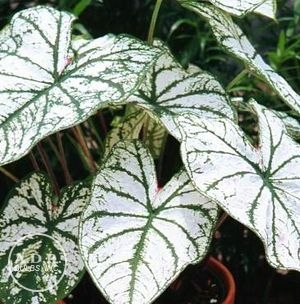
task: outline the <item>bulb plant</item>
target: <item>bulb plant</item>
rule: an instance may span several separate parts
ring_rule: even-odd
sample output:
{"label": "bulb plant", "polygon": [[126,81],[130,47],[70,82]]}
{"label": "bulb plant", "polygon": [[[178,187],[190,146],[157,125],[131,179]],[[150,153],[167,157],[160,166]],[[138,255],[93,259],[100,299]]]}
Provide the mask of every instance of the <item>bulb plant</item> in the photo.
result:
{"label": "bulb plant", "polygon": [[[0,34],[0,171],[16,181],[6,166],[30,155],[36,170],[14,184],[3,205],[0,222],[0,299],[7,304],[53,303],[67,296],[82,278],[87,270],[94,283],[110,303],[152,303],[188,265],[200,262],[207,254],[221,211],[229,215],[256,233],[264,244],[267,260],[274,268],[300,271],[300,155],[299,136],[300,96],[257,52],[234,19],[251,14],[259,14],[275,20],[276,0],[226,1],[176,0],[183,9],[190,10],[209,24],[217,42],[227,53],[241,62],[245,70],[267,86],[270,94],[278,96],[290,111],[282,112],[260,104],[252,98],[236,102],[229,90],[225,90],[214,75],[194,65],[183,67],[176,59],[164,41],[154,39],[154,31],[162,0],[157,0],[153,14],[147,43],[126,34],[116,35],[109,34],[95,40],[72,34],[73,15],[47,6],[39,6],[18,12]],[[11,253],[12,248],[25,257],[36,251],[43,259],[50,254],[58,259],[59,252],[58,243],[62,245],[65,256],[64,268],[57,272],[24,272],[16,279],[32,286],[38,286],[40,292],[30,292],[11,275]],[[156,169],[164,154],[167,137],[173,137],[179,143],[182,166],[164,186],[159,184]],[[79,149],[82,161],[91,174],[86,178],[73,183],[68,167],[77,165],[67,159],[62,142],[62,134],[74,134],[73,145]],[[51,162],[41,142],[44,138],[49,140],[61,165],[68,186],[61,190],[56,181]],[[115,118],[104,142],[92,120],[106,110],[114,113],[124,108],[124,115]],[[255,118],[258,131],[257,143],[239,126],[237,108],[241,107]],[[57,244],[31,239],[19,242],[30,234],[45,234],[57,240]],[[39,172],[32,150],[36,146],[49,174]],[[91,137],[99,138],[100,161],[91,152],[91,147],[96,146]],[[54,135],[57,140],[57,148],[51,139]],[[30,263],[26,257],[18,263]]]}

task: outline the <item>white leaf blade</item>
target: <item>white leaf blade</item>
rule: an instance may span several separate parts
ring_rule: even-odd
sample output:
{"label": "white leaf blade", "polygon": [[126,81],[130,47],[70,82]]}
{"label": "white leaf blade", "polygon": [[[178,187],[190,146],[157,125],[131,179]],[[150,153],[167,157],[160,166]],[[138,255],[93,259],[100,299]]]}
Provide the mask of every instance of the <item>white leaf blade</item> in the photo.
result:
{"label": "white leaf blade", "polygon": [[176,125],[176,117],[183,113],[188,112],[204,117],[224,116],[234,120],[234,114],[229,104],[224,90],[220,84],[210,74],[195,68],[186,71],[175,59],[164,46],[164,51],[157,60],[153,68],[148,72],[146,80],[141,86],[138,93],[130,97],[127,101],[142,107],[150,111],[159,118],[170,134],[180,140],[181,135]]}
{"label": "white leaf blade", "polygon": [[260,147],[257,151],[252,147],[237,126],[225,119],[202,121],[186,117],[179,118],[182,131],[185,136],[181,148],[183,161],[191,178],[199,190],[213,199],[233,217],[257,233],[265,245],[267,258],[272,266],[279,268],[300,270],[299,244],[300,234],[299,209],[300,199],[300,147],[287,134],[284,126],[280,119],[272,112],[254,104],[253,106],[259,118],[260,130]]}
{"label": "white leaf blade", "polygon": [[97,110],[111,103],[124,101],[138,86],[160,50],[155,48],[151,48],[144,43],[124,35],[116,36],[110,35],[90,41],[77,41],[72,48],[70,44],[70,36],[72,16],[49,7],[38,7],[25,10],[15,15],[10,25],[0,33],[0,41],[8,39],[6,43],[1,44],[0,50],[0,164],[3,165],[16,160],[27,153],[38,141],[52,133],[79,123],[85,120]]}
{"label": "white leaf blade", "polygon": [[216,8],[206,3],[201,3],[201,5],[196,1],[191,1],[187,2],[182,2],[183,6],[193,11],[208,20],[216,38],[220,44],[231,54],[235,56],[239,59],[252,71],[264,80],[278,95],[282,100],[299,114],[300,112],[300,96],[291,87],[286,80],[274,71],[270,66],[265,63],[263,59],[256,51],[238,26],[234,23],[229,15]]}
{"label": "white leaf blade", "polygon": [[[95,179],[92,192],[91,203],[87,205],[83,213],[80,229],[80,247],[86,266],[96,285],[106,296],[111,303],[151,303],[183,269],[190,263],[199,261],[206,252],[209,241],[217,215],[216,205],[203,197],[194,189],[189,180],[186,173],[181,172],[174,177],[162,191],[158,192],[152,157],[139,142],[131,143],[120,142],[113,149],[104,166]],[[109,180],[110,188],[105,187]],[[126,159],[130,155],[130,162]],[[137,161],[142,158],[142,162]]]}

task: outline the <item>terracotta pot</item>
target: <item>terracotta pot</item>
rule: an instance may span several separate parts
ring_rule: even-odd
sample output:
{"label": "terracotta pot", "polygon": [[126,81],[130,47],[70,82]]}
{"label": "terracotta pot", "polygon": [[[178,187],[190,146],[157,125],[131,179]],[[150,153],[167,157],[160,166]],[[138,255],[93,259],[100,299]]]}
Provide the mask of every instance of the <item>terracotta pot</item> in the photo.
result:
{"label": "terracotta pot", "polygon": [[62,300],[60,300],[55,303],[57,304],[67,304]]}
{"label": "terracotta pot", "polygon": [[227,295],[221,304],[234,304],[235,300],[235,298],[236,288],[234,279],[231,273],[221,262],[216,259],[212,257],[209,257],[206,265],[207,269],[221,281],[224,286]]}

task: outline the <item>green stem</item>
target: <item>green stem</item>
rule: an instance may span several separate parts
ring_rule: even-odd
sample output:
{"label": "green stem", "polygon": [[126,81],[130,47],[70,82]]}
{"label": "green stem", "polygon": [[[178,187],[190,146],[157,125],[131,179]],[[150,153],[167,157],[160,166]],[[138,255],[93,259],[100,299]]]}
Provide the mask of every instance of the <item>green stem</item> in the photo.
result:
{"label": "green stem", "polygon": [[163,0],[157,0],[155,6],[152,16],[151,22],[150,25],[148,34],[148,38],[147,40],[150,45],[154,44],[153,43],[154,37],[154,33],[157,20],[160,8]]}
{"label": "green stem", "polygon": [[227,85],[226,90],[227,92],[231,90],[236,84],[238,84],[249,71],[246,69],[244,69]]}

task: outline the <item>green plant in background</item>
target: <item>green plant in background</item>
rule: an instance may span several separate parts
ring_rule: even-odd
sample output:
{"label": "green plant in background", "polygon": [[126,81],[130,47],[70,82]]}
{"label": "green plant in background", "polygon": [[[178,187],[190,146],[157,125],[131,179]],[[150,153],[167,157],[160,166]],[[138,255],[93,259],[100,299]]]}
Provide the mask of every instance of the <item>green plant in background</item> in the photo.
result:
{"label": "green plant in background", "polygon": [[[148,37],[148,44],[127,35],[109,35],[96,39],[84,39],[79,36],[70,37],[73,15],[43,6],[27,9],[16,14],[0,35],[0,171],[15,180],[5,165],[11,164],[29,153],[35,168],[39,169],[31,150],[36,144],[51,181],[43,174],[36,172],[25,178],[14,187],[3,205],[0,223],[0,298],[6,303],[54,303],[71,292],[81,278],[84,268],[89,272],[95,284],[111,303],[152,303],[188,264],[201,261],[207,253],[212,236],[218,222],[219,211],[222,210],[255,232],[264,244],[268,261],[275,268],[300,270],[300,145],[294,140],[299,137],[300,97],[282,76],[275,72],[294,51],[298,44],[286,44],[286,34],[280,34],[277,54],[268,53],[273,68],[263,60],[231,16],[243,17],[248,14],[259,14],[275,19],[276,1],[207,1],[177,0],[178,4],[207,21],[220,47],[242,63],[244,69],[225,90],[213,75],[193,65],[185,67],[178,63],[164,42],[154,39],[154,32],[162,0],[158,0],[155,6]],[[45,291],[35,293],[25,290],[11,277],[10,251],[17,241],[30,233],[43,233],[53,237],[62,245],[66,254],[65,276],[61,282],[57,272],[22,273],[17,279]],[[248,73],[264,84],[272,94],[276,94],[289,109],[288,113],[275,111],[254,101],[232,98],[232,86]],[[161,162],[168,134],[179,141],[183,168],[161,189],[155,170],[155,161]],[[69,168],[78,166],[66,157],[61,137],[64,132],[78,151],[91,176],[73,185]],[[237,108],[248,112],[258,120],[259,141],[256,145],[238,125]],[[16,250],[21,254],[35,252],[43,257],[50,253],[58,259],[58,247],[34,240],[19,243]],[[53,170],[52,162],[40,141],[47,138],[62,168],[68,187],[60,191]],[[109,109],[108,115],[114,116],[114,128],[107,134],[104,116],[98,109]],[[91,1],[74,1],[71,6],[75,14],[80,15]],[[100,131],[94,121],[94,115],[99,115],[103,125]],[[92,150],[99,150],[100,161],[96,161]],[[71,127],[75,140],[64,130]],[[51,133],[56,135],[57,148],[52,139]],[[44,290],[50,282],[56,283],[48,290]],[[52,195],[51,184],[56,194]]]}

